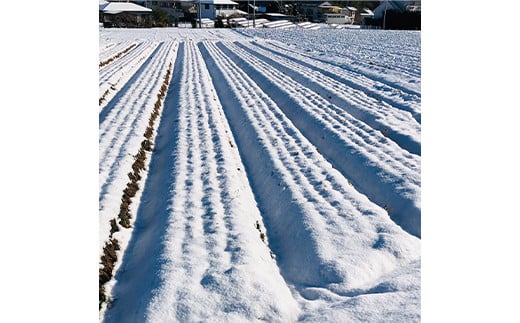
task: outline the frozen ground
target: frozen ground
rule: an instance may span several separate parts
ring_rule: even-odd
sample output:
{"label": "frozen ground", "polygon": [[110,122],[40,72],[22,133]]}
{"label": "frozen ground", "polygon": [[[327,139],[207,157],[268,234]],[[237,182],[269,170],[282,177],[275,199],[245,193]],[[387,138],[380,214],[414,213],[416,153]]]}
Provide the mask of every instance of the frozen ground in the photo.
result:
{"label": "frozen ground", "polygon": [[154,131],[153,150],[148,153],[139,189],[130,206],[132,227],[113,233],[120,245],[113,278],[106,285],[107,300],[99,313],[104,322],[240,321],[420,322],[421,206],[420,202],[421,164],[420,33],[359,30],[198,30],[178,28],[130,30],[101,28],[99,38],[99,151],[100,254],[110,235],[110,220],[118,216],[121,198],[168,68],[173,66],[170,81]]}

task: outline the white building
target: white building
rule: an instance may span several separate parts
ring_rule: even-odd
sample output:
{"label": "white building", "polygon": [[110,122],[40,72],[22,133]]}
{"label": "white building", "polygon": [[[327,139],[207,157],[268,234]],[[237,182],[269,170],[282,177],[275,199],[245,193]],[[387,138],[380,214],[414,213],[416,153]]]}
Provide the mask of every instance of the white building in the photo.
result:
{"label": "white building", "polygon": [[324,13],[326,23],[329,24],[345,24],[350,23],[350,19],[346,14],[340,13],[326,13],[325,15]]}
{"label": "white building", "polygon": [[99,22],[103,24],[106,27],[143,27],[145,24],[145,17],[148,16],[152,13],[151,9],[129,2],[105,2],[99,1]]}
{"label": "white building", "polygon": [[230,0],[200,0],[200,12],[201,18],[206,18],[214,20],[219,16],[226,18],[231,15],[239,13],[246,13],[237,9],[238,3]]}

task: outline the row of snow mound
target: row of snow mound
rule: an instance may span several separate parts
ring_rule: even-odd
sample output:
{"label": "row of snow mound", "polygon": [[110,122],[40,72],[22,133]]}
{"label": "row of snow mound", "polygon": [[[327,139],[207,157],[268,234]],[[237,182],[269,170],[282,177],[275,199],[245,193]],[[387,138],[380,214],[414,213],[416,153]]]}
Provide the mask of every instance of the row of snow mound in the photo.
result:
{"label": "row of snow mound", "polygon": [[[403,32],[378,34],[376,30],[369,31],[352,29],[348,32],[330,32],[324,23],[323,28],[312,33],[302,33],[297,30],[291,29],[276,33],[266,29],[246,29],[241,32],[250,37],[259,37],[268,39],[269,44],[277,47],[292,56],[305,56],[311,59],[313,63],[319,62],[326,65],[325,69],[335,74],[339,72],[346,76],[350,73],[352,77],[361,76],[367,81],[372,83],[375,81],[385,87],[389,87],[394,89],[381,89],[377,93],[402,96],[405,101],[410,102],[416,105],[413,114],[420,113],[421,73],[420,34]],[[420,120],[420,114],[417,119]]]}
{"label": "row of snow mound", "polygon": [[[232,66],[243,66],[228,58],[234,54],[224,46],[205,42],[201,50],[209,53],[212,77],[227,81],[216,85],[218,93],[235,135],[261,209],[266,217],[266,227],[283,272],[290,281],[308,286],[325,286],[332,283],[337,284],[337,292],[359,287],[380,275],[379,270],[393,262],[398,263],[416,259],[418,239],[409,235],[391,221],[384,210],[371,202],[361,194],[336,170],[332,167],[287,117],[278,104],[244,70]],[[378,263],[384,258],[387,264]],[[370,256],[374,251],[374,259]]]}
{"label": "row of snow mound", "polygon": [[296,26],[295,24],[287,20],[281,20],[277,21],[273,21],[266,23],[263,24],[263,27],[265,28],[286,29],[291,28],[295,28]]}
{"label": "row of snow mound", "polygon": [[100,68],[108,64],[117,59],[128,52],[129,51],[134,47],[137,45],[135,44],[133,44],[129,46],[129,47],[118,53],[114,56],[110,58],[105,61],[99,63],[99,68]]}
{"label": "row of snow mound", "polygon": [[209,77],[203,57],[194,42],[181,42],[170,87],[165,102],[146,185],[143,190],[142,205],[136,217],[134,236],[128,248],[124,266],[117,276],[118,283],[114,288],[115,301],[104,317],[104,322],[250,322],[260,319],[270,322],[294,322],[297,318],[298,306],[269,252],[266,232],[234,140],[214,87]]}
{"label": "row of snow mound", "polygon": [[[235,42],[234,44],[220,43],[222,48],[230,50],[229,56],[233,58],[237,56],[237,63],[247,69],[248,73],[255,78],[256,82],[266,89],[267,94],[279,105],[281,109],[330,162],[348,178],[359,191],[365,194],[373,201],[386,209],[392,218],[409,233],[420,237],[420,161],[419,157],[406,151],[368,124],[347,112],[364,105],[366,110],[378,110],[382,108],[377,102],[365,101],[335,101],[328,93],[331,88],[345,86],[339,82],[327,84],[322,76],[322,86],[314,86],[312,76],[316,71],[309,71],[307,75],[298,74],[301,66],[288,64],[286,68],[282,63],[291,63],[280,59],[273,53],[255,47],[249,48],[241,43]],[[352,96],[367,97],[348,88],[343,90]],[[415,123],[414,118],[408,117],[409,122]],[[404,116],[397,114],[403,121]]]}
{"label": "row of snow mound", "polygon": [[[100,114],[100,236],[109,242],[102,252],[105,260],[116,262],[105,269],[116,275],[106,283],[106,306],[100,312],[102,322],[285,322],[308,321],[341,322],[420,322],[420,240],[388,216],[399,209],[398,199],[411,206],[402,188],[410,187],[409,193],[421,201],[413,185],[420,186],[420,156],[407,151],[392,133],[376,127],[374,122],[389,122],[385,116],[370,121],[366,116],[386,108],[398,110],[397,115],[408,117],[396,120],[396,131],[417,123],[397,98],[377,95],[387,87],[372,86],[368,79],[326,72],[326,66],[319,59],[294,55],[229,29],[170,29],[160,30],[106,31],[113,34],[116,42],[122,39],[165,39],[130,80]],[[173,59],[175,63],[162,112],[151,120],[159,123],[153,146],[145,141],[156,129],[146,127],[168,63]],[[141,183],[129,206],[131,229],[118,225],[114,216],[120,209],[121,195],[128,180]],[[144,172],[127,174],[142,141],[147,163]],[[256,28],[251,30],[281,35],[297,43],[293,52],[305,54],[299,38],[286,36],[302,32]],[[373,197],[395,190],[401,195],[388,204],[374,202]],[[315,37],[320,31],[305,34]]]}
{"label": "row of snow mound", "polygon": [[314,30],[319,29],[322,27],[318,24],[309,22],[300,22],[302,23],[298,23],[297,26],[303,29]]}
{"label": "row of snow mound", "polygon": [[373,128],[379,130],[387,137],[393,140],[401,147],[414,154],[420,155],[420,112],[416,98],[412,95],[401,92],[397,95],[398,90],[388,85],[360,74],[348,71],[336,66],[305,57],[297,53],[285,50],[282,46],[275,46],[266,42],[254,42],[254,46],[249,46],[253,53],[258,53],[275,64],[278,69],[297,79],[305,79],[307,86],[314,89],[333,103],[345,109],[352,115],[368,124]]}
{"label": "row of snow mound", "polygon": [[[219,97],[236,139],[237,144],[266,226],[268,238],[281,272],[287,282],[296,289],[295,296],[305,310],[303,316],[312,315],[313,311],[326,307],[331,309],[353,297],[363,299],[373,293],[379,293],[391,303],[385,310],[394,311],[397,315],[418,313],[418,287],[420,279],[416,272],[405,280],[401,280],[402,274],[410,271],[410,264],[416,263],[420,257],[420,240],[405,232],[390,219],[385,211],[356,190],[340,172],[333,167],[288,117],[281,101],[273,99],[267,84],[259,80],[259,74],[247,67],[248,63],[239,59],[246,53],[235,54],[238,48],[226,43],[204,42],[198,45],[205,58]],[[342,313],[332,321],[354,321],[351,314]],[[393,291],[404,291],[396,303],[390,301]],[[377,313],[376,308],[366,310]]]}
{"label": "row of snow mound", "polygon": [[210,28],[214,27],[215,22],[212,20],[208,18],[204,18],[200,19],[201,28]]}
{"label": "row of snow mound", "polygon": [[236,18],[231,18],[229,19],[229,23],[230,27],[237,27],[247,23],[248,19],[243,17],[238,17]]}
{"label": "row of snow mound", "polygon": [[242,17],[237,18],[233,18],[229,19],[229,24],[231,27],[246,28],[273,28],[271,29],[278,28],[282,29],[285,28],[292,28],[296,26],[295,24],[287,20],[273,21],[264,18],[254,19],[256,20],[249,19]]}
{"label": "row of snow mound", "polygon": [[117,94],[100,114],[99,144],[100,148],[99,176],[100,192],[99,202],[100,208],[100,247],[99,290],[99,308],[101,314],[112,301],[111,290],[114,283],[113,276],[121,264],[121,256],[125,250],[132,231],[133,215],[138,207],[142,185],[146,178],[149,159],[153,145],[154,129],[167,90],[172,69],[171,62],[176,52],[176,42],[168,41],[155,46],[151,58],[144,63],[142,69],[138,69],[130,80]]}
{"label": "row of snow mound", "polygon": [[101,62],[106,61],[124,51],[128,48],[133,45],[134,47],[138,43],[132,40],[126,40],[128,41],[110,42],[106,44],[102,47],[100,45],[99,54],[99,61],[101,65]]}
{"label": "row of snow mound", "polygon": [[253,27],[260,28],[264,26],[264,24],[269,22],[269,20],[262,18],[253,20],[244,18],[233,18],[234,26],[244,28],[249,28]]}
{"label": "row of snow mound", "polygon": [[[238,18],[233,18],[229,19],[229,24],[231,27],[248,28],[260,28],[281,29],[285,29],[298,27],[303,29],[314,30],[321,28],[319,24],[309,22],[295,23],[291,22],[288,20],[283,20],[271,21],[267,19],[263,18],[253,20],[242,17]],[[202,27],[212,27],[213,21],[206,18],[202,19]]]}
{"label": "row of snow mound", "polygon": [[134,44],[132,51],[126,51],[124,55],[117,56],[117,59],[112,60],[110,64],[106,64],[99,69],[99,93],[100,91],[99,106],[101,111],[105,106],[130,79],[138,70],[157,47],[159,43],[153,42],[142,42],[137,46]]}
{"label": "row of snow mound", "polygon": [[99,309],[101,310],[103,303],[107,301],[105,285],[112,277],[115,266],[118,259],[116,251],[121,249],[119,242],[113,235],[122,230],[131,228],[131,215],[130,206],[136,196],[137,192],[140,188],[142,176],[145,171],[147,153],[152,151],[154,135],[155,133],[154,126],[156,127],[155,122],[159,116],[163,101],[169,84],[172,67],[170,63],[160,90],[157,97],[151,116],[150,115],[148,126],[144,134],[144,138],[132,164],[132,172],[128,172],[129,181],[126,187],[123,191],[121,199],[120,210],[117,216],[118,221],[114,218],[110,220],[110,231],[109,240],[105,242],[103,249],[103,254],[101,257],[101,266],[99,270]]}

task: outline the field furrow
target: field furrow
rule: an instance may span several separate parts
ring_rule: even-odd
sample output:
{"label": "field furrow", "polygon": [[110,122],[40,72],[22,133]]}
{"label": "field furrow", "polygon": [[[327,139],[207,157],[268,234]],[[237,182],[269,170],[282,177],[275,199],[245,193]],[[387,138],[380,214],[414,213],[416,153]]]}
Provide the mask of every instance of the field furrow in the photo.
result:
{"label": "field furrow", "polygon": [[[114,303],[106,315],[106,322],[117,321],[123,318],[125,322],[160,321],[206,321],[210,319],[220,321],[248,321],[260,318],[270,321],[285,321],[295,319],[297,308],[288,288],[283,281],[265,243],[261,239],[256,224],[262,221],[244,172],[234,141],[211,83],[201,81],[210,79],[197,47],[190,41],[182,43],[175,69],[177,73],[172,80],[172,88],[165,102],[165,114],[162,118],[155,150],[150,166],[150,177],[143,191],[142,206],[138,212],[134,234],[136,238],[129,246],[118,281],[114,288]],[[159,203],[152,202],[164,196],[168,196]],[[171,165],[166,168],[160,166],[164,163]],[[142,262],[143,257],[149,257],[147,262]],[[253,299],[265,305],[260,306]],[[136,311],[126,311],[132,307]]]}
{"label": "field furrow", "polygon": [[245,69],[248,74],[260,83],[267,92],[269,97],[275,101],[281,109],[297,126],[328,160],[350,180],[359,191],[365,194],[373,201],[388,210],[391,217],[408,232],[420,237],[420,163],[419,158],[401,149],[378,132],[352,118],[309,88],[304,84],[298,82],[283,73],[276,73],[277,69],[266,62],[230,43],[218,43],[228,56]]}
{"label": "field furrow", "polygon": [[102,62],[106,61],[114,57],[119,53],[123,52],[123,51],[131,46],[136,44],[138,42],[136,42],[132,40],[124,40],[126,41],[122,41],[109,43],[102,47],[100,47],[99,56],[99,61]]}
{"label": "field furrow", "polygon": [[100,218],[102,224],[100,228],[100,237],[101,245],[108,235],[108,221],[119,212],[119,200],[127,181],[127,173],[131,171],[131,166],[145,130],[148,124],[148,119],[153,108],[169,63],[175,58],[177,42],[168,42],[160,45],[143,68],[143,72],[136,75],[135,79],[122,89],[107,108],[109,112],[104,118],[100,117],[99,136],[100,153],[99,158],[99,196]]}
{"label": "field furrow", "polygon": [[[410,117],[398,110],[409,112],[416,121],[420,123],[421,116],[420,107],[420,96],[414,93],[408,93],[400,87],[386,84],[376,79],[372,79],[363,74],[332,65],[313,58],[308,58],[303,55],[292,52],[277,46],[273,46],[268,42],[257,42],[253,43],[260,48],[254,48],[254,52],[276,60],[282,66],[293,70],[318,84],[333,84],[332,94],[347,102],[352,100],[365,108],[367,113],[381,113],[382,115],[375,114],[377,121],[382,122],[389,118],[397,118],[406,124],[410,124],[411,129],[418,131],[418,127]],[[414,133],[411,137],[415,140],[420,140],[419,135]]]}
{"label": "field furrow", "polygon": [[[397,33],[303,30],[152,28],[131,29],[100,28],[100,62],[132,48],[100,68],[100,85],[99,146],[100,320],[104,322],[300,322],[420,321],[421,248],[420,231],[421,142],[420,137],[420,59],[417,33]],[[313,40],[313,47],[301,40]]]}
{"label": "field furrow", "polygon": [[409,240],[398,248],[411,251],[418,240],[406,234],[387,217],[386,212],[354,189],[343,176],[325,160],[284,114],[278,105],[264,92],[265,88],[256,83],[243,64],[236,64],[227,51],[209,41],[200,46],[208,61],[209,70],[234,134],[252,186],[265,222],[269,240],[284,278],[299,292],[302,297],[307,299],[309,286],[328,290],[325,294],[318,293],[316,298],[325,297],[326,293],[334,293],[339,296],[348,295],[362,286],[367,285],[381,277],[383,266],[370,254],[383,252],[385,261],[394,263],[388,269],[402,266],[415,257],[412,252],[404,257],[386,254],[389,250],[367,247],[377,245],[378,232],[391,232],[396,235],[408,236]]}
{"label": "field furrow", "polygon": [[131,80],[132,77],[153,53],[155,49],[159,46],[159,42],[143,42],[121,58],[114,62],[100,69],[99,74],[99,107],[100,113],[105,108],[124,85]]}
{"label": "field furrow", "polygon": [[420,55],[418,55],[417,49],[402,47],[385,46],[382,48],[376,47],[372,44],[367,43],[362,45],[351,44],[346,48],[340,44],[334,49],[335,55],[328,58],[332,62],[346,61],[355,62],[353,67],[358,70],[373,76],[375,71],[379,74],[397,74],[411,79],[416,78],[420,78]]}
{"label": "field furrow", "polygon": [[367,33],[363,31],[345,30],[338,30],[333,32],[326,30],[307,31],[303,33],[298,30],[291,30],[282,32],[274,30],[256,30],[245,30],[240,32],[248,35],[267,39],[266,43],[283,50],[288,51],[296,55],[305,57],[358,74],[370,80],[377,81],[400,90],[404,92],[420,96],[420,43],[414,32],[402,33],[393,46],[385,39],[391,32],[383,34]]}

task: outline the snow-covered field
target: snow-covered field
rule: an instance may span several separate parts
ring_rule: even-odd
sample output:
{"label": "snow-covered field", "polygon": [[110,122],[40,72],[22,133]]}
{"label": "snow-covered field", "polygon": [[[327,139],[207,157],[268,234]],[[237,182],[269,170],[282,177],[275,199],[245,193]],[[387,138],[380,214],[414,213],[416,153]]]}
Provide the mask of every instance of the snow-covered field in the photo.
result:
{"label": "snow-covered field", "polygon": [[[182,29],[99,29],[99,213],[100,217],[99,254],[111,236],[120,243],[112,279],[104,285],[107,301],[102,303],[100,318],[106,322],[190,322],[195,321],[228,322],[266,321],[271,322],[315,321],[336,322],[420,322],[421,222],[421,79],[420,32],[353,30],[276,30]],[[122,198],[154,109],[160,111],[150,134],[154,149],[147,150],[144,171],[140,173],[139,188],[130,205],[131,226],[112,233],[111,220],[117,219],[122,207]],[[165,78],[169,81],[165,98],[158,97]]]}

